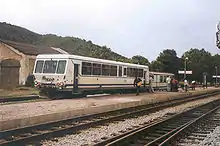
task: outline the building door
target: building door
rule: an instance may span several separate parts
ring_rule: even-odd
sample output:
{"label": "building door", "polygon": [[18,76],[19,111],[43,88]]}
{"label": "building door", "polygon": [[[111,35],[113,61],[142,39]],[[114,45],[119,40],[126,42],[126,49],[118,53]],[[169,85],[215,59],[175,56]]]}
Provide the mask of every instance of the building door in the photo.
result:
{"label": "building door", "polygon": [[12,89],[18,86],[19,84],[19,74],[20,64],[18,60],[8,59],[1,61],[0,66],[0,88],[8,89]]}
{"label": "building door", "polygon": [[79,74],[79,64],[74,64],[74,92],[77,92],[78,90],[78,82],[79,78],[78,80]]}

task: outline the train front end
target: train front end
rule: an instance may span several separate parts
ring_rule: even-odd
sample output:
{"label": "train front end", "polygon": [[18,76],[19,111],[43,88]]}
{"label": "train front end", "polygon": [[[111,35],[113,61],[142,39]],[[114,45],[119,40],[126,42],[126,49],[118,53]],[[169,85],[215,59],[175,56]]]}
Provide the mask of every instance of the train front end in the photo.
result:
{"label": "train front end", "polygon": [[35,87],[39,88],[42,92],[44,92],[48,94],[54,93],[57,91],[61,91],[65,89],[65,84],[67,84],[66,72],[67,68],[68,60],[65,55],[38,55],[35,62],[35,66],[33,72],[33,74],[35,78]]}

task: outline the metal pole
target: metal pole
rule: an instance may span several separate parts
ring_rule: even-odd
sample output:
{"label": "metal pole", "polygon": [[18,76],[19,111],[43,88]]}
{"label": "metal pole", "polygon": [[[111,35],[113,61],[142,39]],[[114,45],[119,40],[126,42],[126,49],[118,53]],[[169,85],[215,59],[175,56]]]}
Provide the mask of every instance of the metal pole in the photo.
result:
{"label": "metal pole", "polygon": [[184,70],[184,80],[186,77],[186,60],[185,58]]}
{"label": "metal pole", "polygon": [[217,85],[217,66],[215,67],[216,71],[216,87]]}
{"label": "metal pole", "polygon": [[186,79],[186,61],[187,59],[185,57],[185,61],[184,74],[184,79]]}

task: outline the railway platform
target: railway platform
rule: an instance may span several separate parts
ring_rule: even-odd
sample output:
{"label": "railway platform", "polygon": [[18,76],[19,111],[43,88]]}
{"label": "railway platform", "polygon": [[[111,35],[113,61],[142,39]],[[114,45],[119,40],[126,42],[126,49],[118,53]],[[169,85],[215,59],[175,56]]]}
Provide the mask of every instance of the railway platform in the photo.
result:
{"label": "railway platform", "polygon": [[97,97],[95,97],[72,99],[68,99],[45,101],[37,102],[21,103],[5,105],[1,105],[0,108],[1,119],[0,120],[0,131],[4,130],[32,125],[69,118],[82,115],[98,113],[125,108],[137,106],[146,104],[150,104],[160,102],[167,101],[179,98],[186,97],[191,95],[202,94],[208,92],[219,91],[220,88],[213,88],[211,87],[207,89],[202,89],[198,88],[198,89],[194,91],[190,91],[186,93],[184,92],[157,92],[153,94],[151,93],[142,93],[138,96],[135,96],[135,94],[130,94],[118,95],[120,94]]}

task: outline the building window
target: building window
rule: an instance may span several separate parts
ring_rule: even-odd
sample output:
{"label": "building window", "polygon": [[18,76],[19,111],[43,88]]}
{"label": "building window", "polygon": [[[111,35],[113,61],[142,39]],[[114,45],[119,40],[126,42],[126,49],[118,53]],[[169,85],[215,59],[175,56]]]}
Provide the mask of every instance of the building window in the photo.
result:
{"label": "building window", "polygon": [[92,75],[101,75],[101,64],[97,64],[93,63],[93,70],[92,68],[93,72]]}
{"label": "building window", "polygon": [[66,60],[60,60],[58,63],[58,65],[56,73],[59,74],[64,74],[66,66]]}
{"label": "building window", "polygon": [[38,60],[36,64],[35,71],[35,73],[42,73],[42,70],[44,62],[43,60]]}
{"label": "building window", "polygon": [[117,76],[117,66],[111,66],[110,76]]}
{"label": "building window", "polygon": [[102,75],[105,76],[109,76],[110,74],[110,65],[102,65]]}
{"label": "building window", "polygon": [[92,64],[87,62],[82,62],[82,75],[91,75],[92,71]]}
{"label": "building window", "polygon": [[55,73],[57,65],[57,61],[50,60],[46,60],[48,61],[45,61],[43,72],[44,73]]}

